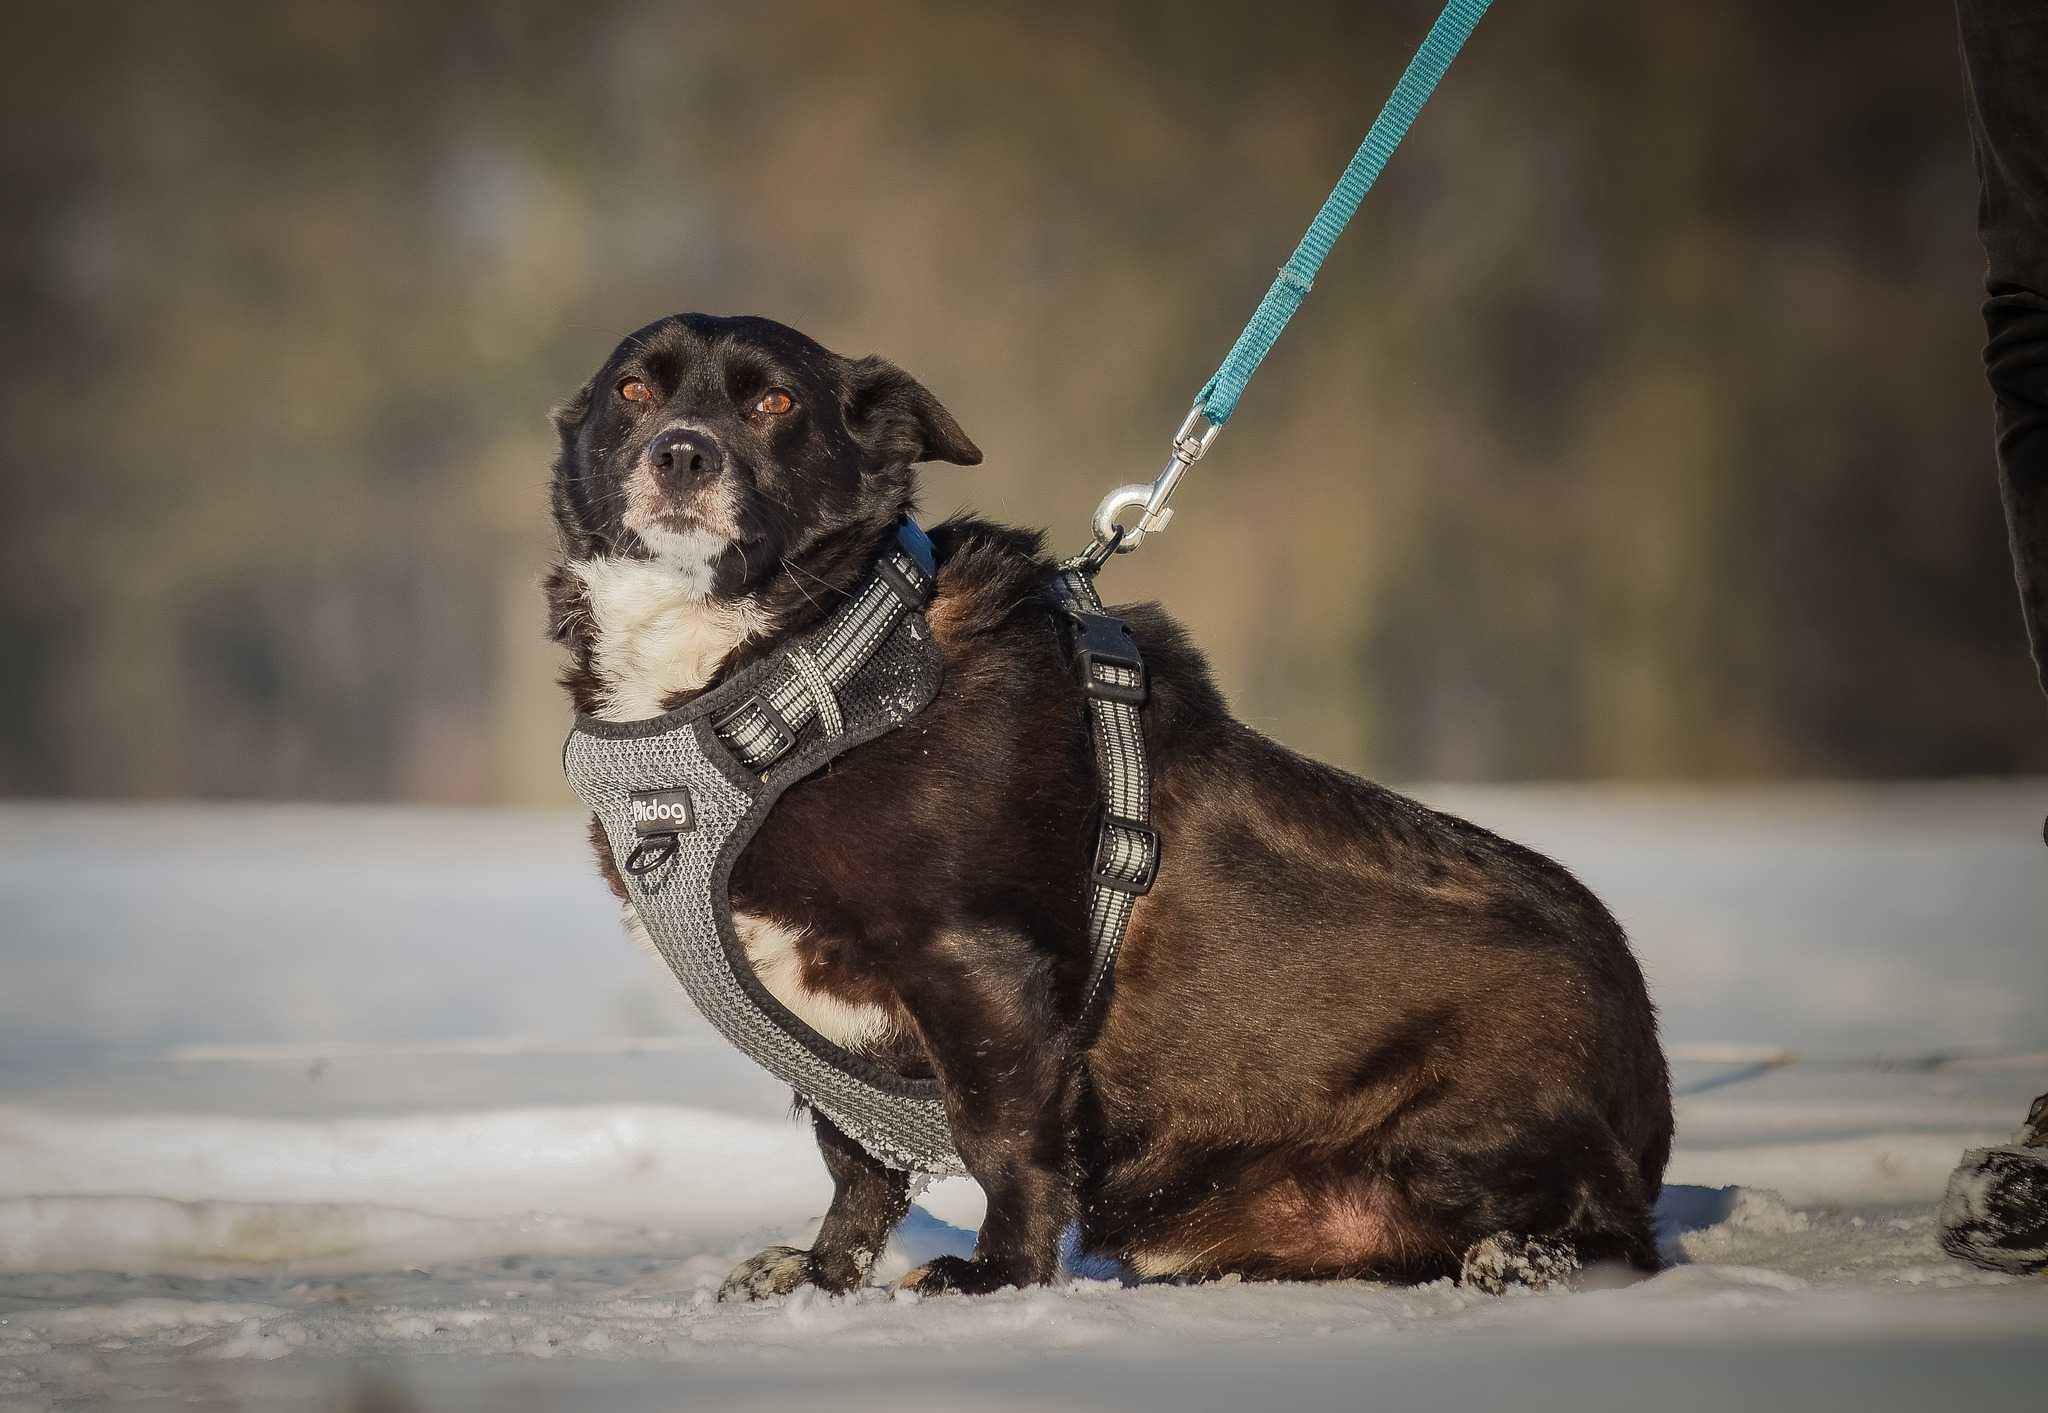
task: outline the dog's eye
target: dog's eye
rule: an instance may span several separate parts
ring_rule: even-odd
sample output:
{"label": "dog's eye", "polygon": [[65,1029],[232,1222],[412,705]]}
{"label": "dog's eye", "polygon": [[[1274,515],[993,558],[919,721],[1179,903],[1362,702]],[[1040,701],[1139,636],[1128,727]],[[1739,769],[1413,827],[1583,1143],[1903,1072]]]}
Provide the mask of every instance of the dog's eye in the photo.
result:
{"label": "dog's eye", "polygon": [[753,411],[758,414],[771,417],[779,417],[792,411],[795,405],[793,397],[787,390],[777,387],[768,390],[759,397],[753,406]]}
{"label": "dog's eye", "polygon": [[617,395],[622,399],[630,402],[643,403],[651,401],[653,397],[653,391],[645,381],[635,378],[626,378],[618,383],[616,387]]}

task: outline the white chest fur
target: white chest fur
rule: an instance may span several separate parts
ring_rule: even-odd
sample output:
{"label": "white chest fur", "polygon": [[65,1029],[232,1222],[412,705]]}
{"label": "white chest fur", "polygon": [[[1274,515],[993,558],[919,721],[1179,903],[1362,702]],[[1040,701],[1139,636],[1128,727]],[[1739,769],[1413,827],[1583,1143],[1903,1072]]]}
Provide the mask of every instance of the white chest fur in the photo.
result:
{"label": "white chest fur", "polygon": [[607,557],[575,561],[569,567],[586,585],[592,629],[593,666],[603,686],[597,714],[612,721],[638,720],[661,714],[663,701],[674,693],[701,688],[731,650],[767,627],[762,615],[748,601],[713,601],[707,596],[708,574],[704,561],[646,560]]}
{"label": "white chest fur", "polygon": [[[807,1025],[840,1047],[857,1052],[868,1049],[889,1035],[893,1025],[890,1016],[878,1006],[850,1003],[804,985],[798,948],[800,934],[764,917],[743,913],[734,914],[735,928],[758,978],[778,1001]],[[624,922],[634,941],[651,951],[658,951],[632,908],[624,908]]]}
{"label": "white chest fur", "polygon": [[848,1002],[807,986],[803,981],[798,943],[802,935],[768,919],[743,913],[735,913],[735,928],[758,977],[777,1000],[814,1030],[842,1048],[858,1052],[870,1048],[888,1035],[893,1026],[889,1014],[875,1005]]}

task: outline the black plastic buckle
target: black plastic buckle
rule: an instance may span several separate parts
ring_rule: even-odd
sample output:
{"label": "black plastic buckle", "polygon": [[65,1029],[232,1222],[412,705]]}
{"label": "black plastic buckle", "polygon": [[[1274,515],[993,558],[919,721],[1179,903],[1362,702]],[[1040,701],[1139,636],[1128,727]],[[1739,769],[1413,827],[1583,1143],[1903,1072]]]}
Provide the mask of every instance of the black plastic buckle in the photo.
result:
{"label": "black plastic buckle", "polygon": [[[1072,626],[1071,653],[1082,690],[1090,698],[1142,706],[1148,698],[1148,677],[1144,662],[1124,620],[1105,614],[1070,609],[1066,612]],[[1138,680],[1131,685],[1106,679],[1096,670],[1099,666],[1133,672]]]}
{"label": "black plastic buckle", "polygon": [[[748,698],[731,711],[713,723],[713,730],[738,752],[749,766],[758,770],[778,760],[792,748],[796,741],[796,733],[766,697],[758,694]],[[756,711],[772,737],[767,754],[758,754],[733,740],[736,724]]]}
{"label": "black plastic buckle", "polygon": [[[1160,858],[1160,841],[1157,831],[1145,824],[1105,813],[1098,832],[1097,848],[1091,879],[1095,885],[1141,897],[1150,891],[1155,881]],[[1127,879],[1115,872],[1110,856],[1113,829],[1140,836],[1144,843],[1144,856],[1138,878]]]}
{"label": "black plastic buckle", "polygon": [[929,580],[923,589],[912,579],[911,575],[895,563],[893,556],[885,555],[875,565],[876,576],[912,612],[922,610],[929,597]]}

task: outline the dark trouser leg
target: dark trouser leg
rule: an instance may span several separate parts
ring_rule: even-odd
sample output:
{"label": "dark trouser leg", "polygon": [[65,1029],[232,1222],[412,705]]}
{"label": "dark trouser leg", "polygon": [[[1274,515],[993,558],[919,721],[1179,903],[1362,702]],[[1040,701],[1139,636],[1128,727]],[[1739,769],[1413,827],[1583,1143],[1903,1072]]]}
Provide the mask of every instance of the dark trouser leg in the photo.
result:
{"label": "dark trouser leg", "polygon": [[[2026,632],[2044,690],[2048,692],[2048,96],[2048,7],[2037,0],[1957,0],[1972,138],[1981,185],[1979,228],[1987,258],[1986,367],[1995,402],[1999,475]],[[1987,1258],[1981,1239],[1987,1219],[2008,1235],[2028,1227],[2035,1247],[2048,1246],[2048,1145],[2048,1095],[2040,1097],[2029,1120],[2035,1144],[1966,1154],[1943,1208],[1944,1242],[1955,1255],[2016,1270],[2009,1260]],[[2048,1251],[2037,1251],[2038,1267],[2048,1266]],[[1958,1198],[1965,1185],[1977,1201]]]}
{"label": "dark trouser leg", "polygon": [[2033,0],[1957,0],[1967,88],[1969,118],[1981,184],[1979,227],[1987,258],[1986,365],[1995,403],[2000,482],[2029,640],[2044,686],[2048,690],[2048,97],[2048,8]]}

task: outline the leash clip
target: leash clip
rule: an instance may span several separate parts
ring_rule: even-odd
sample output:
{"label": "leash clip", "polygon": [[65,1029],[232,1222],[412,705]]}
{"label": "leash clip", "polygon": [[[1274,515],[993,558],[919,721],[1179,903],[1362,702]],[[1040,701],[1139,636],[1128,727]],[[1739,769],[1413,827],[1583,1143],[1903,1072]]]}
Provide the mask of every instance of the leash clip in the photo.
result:
{"label": "leash clip", "polygon": [[[1201,402],[1193,406],[1174,435],[1168,462],[1153,483],[1131,483],[1112,490],[1099,504],[1092,519],[1096,545],[1113,547],[1113,553],[1127,553],[1137,548],[1146,535],[1165,529],[1173,514],[1167,503],[1187,469],[1205,454],[1222,428],[1220,424],[1210,421]],[[1120,525],[1118,517],[1137,511],[1136,521],[1128,526]]]}

